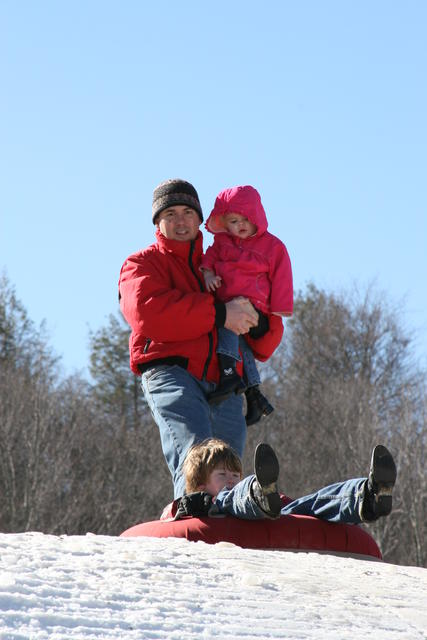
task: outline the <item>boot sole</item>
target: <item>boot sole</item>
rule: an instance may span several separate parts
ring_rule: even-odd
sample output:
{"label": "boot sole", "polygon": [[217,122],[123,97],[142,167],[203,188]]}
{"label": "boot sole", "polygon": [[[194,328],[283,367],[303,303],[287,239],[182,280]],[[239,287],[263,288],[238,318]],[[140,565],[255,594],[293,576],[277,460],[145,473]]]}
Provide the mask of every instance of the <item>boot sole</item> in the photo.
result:
{"label": "boot sole", "polygon": [[279,515],[282,505],[280,496],[277,489],[277,482],[280,469],[279,462],[275,453],[271,446],[265,443],[261,443],[256,447],[254,459],[254,466],[256,478],[268,503],[270,512],[275,515]]}
{"label": "boot sole", "polygon": [[369,476],[374,487],[376,488],[375,493],[375,512],[377,516],[384,516],[389,514],[392,509],[392,493],[396,480],[397,472],[393,457],[386,447],[382,445],[377,445],[372,452],[370,473]]}

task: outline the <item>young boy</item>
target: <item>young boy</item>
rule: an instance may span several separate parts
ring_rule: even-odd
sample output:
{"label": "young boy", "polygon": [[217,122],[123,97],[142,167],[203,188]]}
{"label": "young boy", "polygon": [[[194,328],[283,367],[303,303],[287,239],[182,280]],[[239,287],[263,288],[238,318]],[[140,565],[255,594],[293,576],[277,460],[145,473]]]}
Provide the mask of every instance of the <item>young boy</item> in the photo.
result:
{"label": "young boy", "polygon": [[267,443],[257,445],[254,458],[254,474],[242,479],[242,467],[240,459],[233,449],[220,440],[211,439],[191,447],[184,464],[187,494],[174,502],[171,509],[167,507],[162,515],[162,519],[169,517],[177,519],[187,516],[203,516],[225,514],[244,519],[278,518],[282,515],[308,515],[332,522],[357,524],[374,521],[380,517],[389,515],[392,509],[392,492],[396,479],[396,467],[391,453],[383,445],[376,445],[373,449],[368,477],[352,479],[327,486],[309,495],[293,500],[280,495],[277,486],[279,464],[274,451]]}
{"label": "young boy", "polygon": [[[287,250],[282,241],[267,230],[268,223],[258,190],[248,185],[223,190],[216,198],[215,205],[206,223],[207,230],[214,234],[214,242],[207,250],[201,262],[201,268],[207,290],[215,293],[218,299],[224,302],[236,296],[243,296],[249,299],[257,311],[260,319],[257,327],[250,330],[249,335],[256,338],[268,329],[270,315],[291,316],[293,308],[293,290],[291,265]],[[217,354],[220,366],[220,383],[208,400],[212,403],[220,402],[231,394],[245,392],[247,403],[246,422],[248,426],[255,423],[263,416],[269,415],[274,409],[259,389],[260,379],[253,355],[244,338],[222,327],[218,332]],[[239,347],[243,358],[245,384],[236,371],[236,361],[241,361]]]}

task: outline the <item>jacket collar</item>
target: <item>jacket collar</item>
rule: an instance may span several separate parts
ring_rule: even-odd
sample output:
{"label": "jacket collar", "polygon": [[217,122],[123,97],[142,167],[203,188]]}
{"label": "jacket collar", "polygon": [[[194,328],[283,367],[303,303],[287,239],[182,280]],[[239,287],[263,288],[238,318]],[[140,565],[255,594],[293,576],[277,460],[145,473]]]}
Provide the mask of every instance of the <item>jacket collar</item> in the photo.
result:
{"label": "jacket collar", "polygon": [[193,241],[184,241],[186,242],[168,239],[157,229],[155,233],[157,243],[162,253],[171,253],[187,260],[188,258],[193,244],[193,259],[201,258],[203,251],[203,236],[201,231],[199,230],[195,240]]}

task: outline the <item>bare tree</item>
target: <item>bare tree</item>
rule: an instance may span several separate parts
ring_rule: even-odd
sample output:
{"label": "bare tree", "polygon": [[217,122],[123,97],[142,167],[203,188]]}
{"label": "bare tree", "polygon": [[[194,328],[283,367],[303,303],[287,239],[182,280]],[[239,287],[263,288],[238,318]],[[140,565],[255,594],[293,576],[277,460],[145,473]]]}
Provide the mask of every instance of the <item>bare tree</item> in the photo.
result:
{"label": "bare tree", "polygon": [[[96,533],[115,534],[145,517],[157,518],[163,505],[171,498],[171,485],[166,466],[158,463],[162,456],[159,437],[145,403],[135,399],[136,381],[126,368],[126,382],[114,366],[106,367],[107,363],[115,362],[115,351],[107,343],[104,351],[97,345],[98,378],[95,386],[77,377],[60,380],[56,360],[51,354],[42,330],[33,325],[5,277],[0,283],[0,530],[12,532],[36,529],[51,533]],[[119,340],[114,333],[112,340]]]}
{"label": "bare tree", "polygon": [[93,389],[95,398],[99,401],[99,408],[107,413],[113,412],[116,416],[120,415],[120,422],[134,428],[139,424],[141,417],[147,410],[147,406],[140,388],[140,379],[130,373],[129,364],[129,329],[120,312],[116,315],[110,314],[108,321],[108,325],[90,334],[90,372],[94,382]]}
{"label": "bare tree", "polygon": [[36,328],[27,315],[21,303],[17,300],[15,292],[5,276],[0,279],[0,486],[2,490],[2,501],[0,505],[0,525],[3,530],[8,530],[12,527],[17,527],[23,530],[32,525],[35,508],[33,497],[37,489],[40,473],[44,464],[43,455],[46,432],[45,416],[50,414],[49,400],[46,391],[50,386],[56,373],[56,361],[47,345],[43,327]]}

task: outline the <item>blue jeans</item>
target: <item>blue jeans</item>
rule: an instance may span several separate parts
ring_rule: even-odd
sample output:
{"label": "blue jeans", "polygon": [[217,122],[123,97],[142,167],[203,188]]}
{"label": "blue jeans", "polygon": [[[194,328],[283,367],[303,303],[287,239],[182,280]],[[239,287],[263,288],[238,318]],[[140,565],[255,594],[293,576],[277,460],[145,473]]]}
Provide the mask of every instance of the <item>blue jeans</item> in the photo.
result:
{"label": "blue jeans", "polygon": [[[364,485],[367,478],[357,478],[329,485],[311,494],[297,499],[281,509],[281,515],[299,515],[312,516],[331,522],[357,524],[361,523],[359,511]],[[250,486],[256,476],[252,475],[245,478],[232,489],[224,489],[217,495],[215,503],[219,513],[231,515],[243,519],[262,519],[266,517],[264,512],[258,506],[250,494]]]}
{"label": "blue jeans", "polygon": [[216,384],[199,380],[178,365],[159,365],[143,372],[141,385],[152,415],[159,429],[163,453],[173,480],[175,499],[185,494],[185,482],[182,472],[182,466],[187,452],[192,445],[205,439],[214,437],[224,440],[242,457],[246,439],[246,424],[242,409],[243,400],[240,395],[233,394],[221,403],[209,405],[206,395],[215,389]]}
{"label": "blue jeans", "polygon": [[239,351],[239,346],[243,357],[243,361],[244,375],[247,386],[251,387],[259,385],[261,382],[253,353],[243,336],[239,336],[230,330],[222,327],[218,329],[218,336],[217,353],[229,356],[240,362],[242,361]]}

